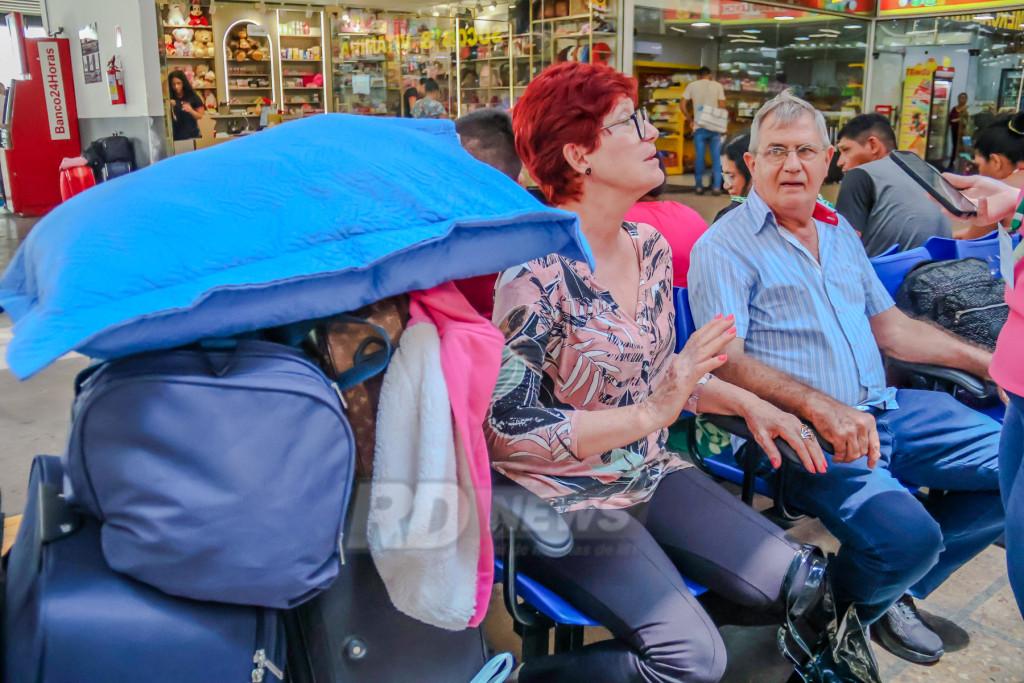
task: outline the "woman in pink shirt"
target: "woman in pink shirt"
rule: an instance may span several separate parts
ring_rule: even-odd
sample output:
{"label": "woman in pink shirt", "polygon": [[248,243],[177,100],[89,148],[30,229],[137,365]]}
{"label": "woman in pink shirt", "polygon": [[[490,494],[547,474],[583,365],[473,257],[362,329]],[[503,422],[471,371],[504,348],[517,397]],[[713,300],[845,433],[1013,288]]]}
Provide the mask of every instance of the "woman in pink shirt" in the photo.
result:
{"label": "woman in pink shirt", "polygon": [[[1019,607],[1024,616],[1024,357],[1020,347],[1024,334],[1024,244],[1014,250],[1013,287],[1007,290],[1006,299],[1010,310],[1008,319],[1000,334],[990,368],[990,375],[1006,393],[1009,399],[1001,438],[999,466],[1000,486],[1006,514],[1005,533],[1009,578]],[[978,200],[978,216],[971,222],[977,225],[991,225],[998,221],[1011,224],[1011,231],[1018,232],[1024,207],[1024,191],[990,178],[944,174],[947,179],[971,198]],[[1007,265],[1003,264],[1004,272],[1008,271]]]}
{"label": "woman in pink shirt", "polygon": [[[669,244],[673,269],[673,286],[686,288],[690,253],[695,243],[707,229],[708,225],[696,210],[675,201],[658,201],[667,184],[667,176],[661,185],[649,192],[626,213],[625,220],[630,222],[646,224],[655,228]],[[664,164],[659,162],[663,172]]]}

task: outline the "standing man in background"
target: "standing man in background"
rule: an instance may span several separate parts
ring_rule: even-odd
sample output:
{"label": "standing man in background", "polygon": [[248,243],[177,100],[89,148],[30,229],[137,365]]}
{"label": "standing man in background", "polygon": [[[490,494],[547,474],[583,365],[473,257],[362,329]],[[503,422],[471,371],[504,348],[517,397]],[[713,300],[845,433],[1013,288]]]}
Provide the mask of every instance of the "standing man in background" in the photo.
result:
{"label": "standing man in background", "polygon": [[712,167],[712,176],[711,193],[716,196],[721,195],[722,176],[720,156],[722,132],[697,126],[697,116],[704,107],[725,108],[726,102],[723,85],[713,79],[711,68],[704,66],[699,69],[699,79],[688,84],[683,93],[684,114],[692,127],[695,150],[695,190],[698,195],[704,194],[703,179],[705,168],[705,150],[709,144]]}

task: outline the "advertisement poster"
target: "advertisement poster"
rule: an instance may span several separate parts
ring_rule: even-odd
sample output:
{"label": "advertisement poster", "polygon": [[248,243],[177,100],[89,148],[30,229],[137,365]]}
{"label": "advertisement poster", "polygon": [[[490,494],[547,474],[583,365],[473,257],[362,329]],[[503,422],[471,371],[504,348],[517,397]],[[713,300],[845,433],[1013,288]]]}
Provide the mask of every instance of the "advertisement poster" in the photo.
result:
{"label": "advertisement poster", "polygon": [[929,115],[931,107],[934,66],[920,65],[906,70],[901,111],[898,144],[898,149],[912,151],[924,159],[926,151]]}
{"label": "advertisement poster", "polygon": [[102,66],[99,51],[98,36],[95,22],[79,30],[78,34],[81,47],[83,76],[86,84],[102,82]]}
{"label": "advertisement poster", "polygon": [[878,0],[878,15],[883,16],[888,15],[892,16],[909,15],[925,13],[963,10],[961,11],[990,10],[1001,9],[1010,4],[1007,0]]}

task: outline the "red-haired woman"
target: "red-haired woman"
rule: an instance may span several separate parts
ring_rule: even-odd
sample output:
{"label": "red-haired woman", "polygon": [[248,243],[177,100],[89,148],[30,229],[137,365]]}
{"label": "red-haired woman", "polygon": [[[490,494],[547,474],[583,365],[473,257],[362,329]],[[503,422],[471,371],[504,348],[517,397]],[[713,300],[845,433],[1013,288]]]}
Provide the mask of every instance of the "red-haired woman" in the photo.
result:
{"label": "red-haired woman", "polygon": [[624,222],[623,217],[636,200],[663,181],[654,143],[658,132],[636,106],[636,81],[600,64],[565,63],[551,67],[532,81],[512,112],[517,152],[552,204],[578,215],[597,267],[551,254],[499,275],[493,319],[505,333],[507,346],[487,428],[496,470],[544,498],[565,516],[575,535],[574,552],[563,558],[524,557],[523,568],[610,629],[615,639],[527,662],[515,674],[518,681],[646,682],[718,681],[726,668],[726,652],[715,625],[686,588],[679,571],[734,602],[783,617],[789,604],[799,603],[805,615],[802,637],[819,646],[826,613],[820,594],[825,561],[818,552],[791,544],[779,529],[665,448],[667,428],[684,411],[743,415],[776,467],[781,458],[771,439],[780,435],[800,454],[808,470],[824,471],[825,459],[797,418],[708,374],[728,360],[720,352],[736,333],[730,316],[724,315],[693,334],[681,353],[674,354],[671,253],[664,238],[649,225]]}

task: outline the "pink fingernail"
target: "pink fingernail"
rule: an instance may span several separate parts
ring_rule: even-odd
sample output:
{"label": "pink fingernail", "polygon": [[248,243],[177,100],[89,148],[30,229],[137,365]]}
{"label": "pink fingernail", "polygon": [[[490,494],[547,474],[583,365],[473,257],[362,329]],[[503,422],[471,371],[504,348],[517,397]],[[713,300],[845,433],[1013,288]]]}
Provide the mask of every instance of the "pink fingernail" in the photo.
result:
{"label": "pink fingernail", "polygon": [[728,357],[726,354],[722,354],[718,356],[718,360],[722,361],[723,362],[727,361]]}

